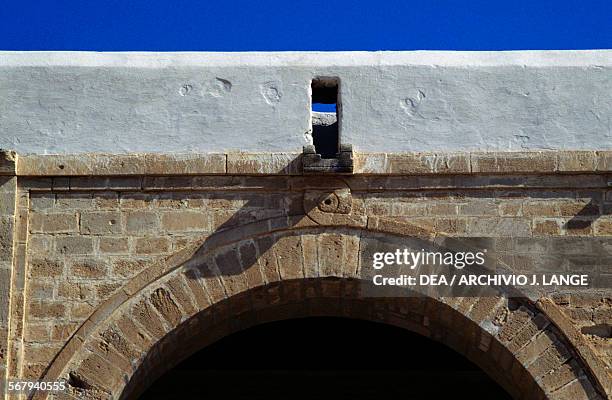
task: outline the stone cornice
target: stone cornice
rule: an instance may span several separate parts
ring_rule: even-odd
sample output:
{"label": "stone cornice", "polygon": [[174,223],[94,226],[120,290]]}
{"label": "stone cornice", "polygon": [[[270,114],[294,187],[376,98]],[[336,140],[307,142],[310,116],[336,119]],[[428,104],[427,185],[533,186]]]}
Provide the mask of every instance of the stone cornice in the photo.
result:
{"label": "stone cornice", "polygon": [[[0,156],[0,175],[35,176],[108,176],[153,175],[157,176],[172,175],[302,175],[301,153],[273,153],[269,152],[251,153],[159,154],[155,153],[135,154],[95,154],[91,153],[74,155],[25,155],[17,157],[14,152],[2,152]],[[355,175],[433,175],[468,174],[549,174],[572,173],[612,173],[612,151],[528,151],[524,152],[468,152],[404,153],[355,153]]]}

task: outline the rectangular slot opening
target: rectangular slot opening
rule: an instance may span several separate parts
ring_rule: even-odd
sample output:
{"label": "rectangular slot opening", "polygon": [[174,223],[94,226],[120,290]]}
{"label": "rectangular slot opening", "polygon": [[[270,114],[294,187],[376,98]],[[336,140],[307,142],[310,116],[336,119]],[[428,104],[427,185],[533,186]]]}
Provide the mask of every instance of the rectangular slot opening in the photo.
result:
{"label": "rectangular slot opening", "polygon": [[312,80],[311,85],[311,114],[313,143],[316,153],[320,154],[322,158],[335,158],[339,150],[339,121],[338,90],[339,82],[338,78],[320,77]]}

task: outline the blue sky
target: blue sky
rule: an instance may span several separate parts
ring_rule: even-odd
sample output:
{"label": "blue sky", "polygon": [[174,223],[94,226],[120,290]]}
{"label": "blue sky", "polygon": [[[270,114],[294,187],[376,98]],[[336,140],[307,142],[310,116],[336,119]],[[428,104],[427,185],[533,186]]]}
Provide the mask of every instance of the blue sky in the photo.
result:
{"label": "blue sky", "polygon": [[254,0],[250,1],[112,0],[47,1],[35,0],[1,0],[0,5],[0,50],[16,50],[181,51],[364,50],[401,50],[424,49],[473,50],[548,49],[581,49],[612,48],[612,0],[588,1],[540,0],[472,1],[429,0],[401,1],[346,1]]}

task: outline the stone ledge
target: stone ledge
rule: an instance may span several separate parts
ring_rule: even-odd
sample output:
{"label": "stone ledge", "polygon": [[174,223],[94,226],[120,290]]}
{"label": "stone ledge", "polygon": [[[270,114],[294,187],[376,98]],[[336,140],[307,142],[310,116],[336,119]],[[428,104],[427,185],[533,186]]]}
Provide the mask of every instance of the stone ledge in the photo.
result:
{"label": "stone ledge", "polygon": [[19,176],[110,176],[133,175],[187,175],[210,174],[226,174],[227,154],[217,153],[195,154],[156,154],[152,153],[119,155],[109,154],[90,153],[75,155],[28,155],[20,156],[15,173]]}
{"label": "stone ledge", "polygon": [[[35,176],[111,176],[134,175],[302,175],[301,153],[276,153],[272,152],[250,153],[162,154],[151,153],[122,155],[102,154],[58,155],[26,155],[17,157],[13,152],[5,152],[0,158],[0,175]],[[612,173],[612,151],[527,151],[523,152],[461,152],[423,153],[355,153],[355,174],[388,175],[508,174]]]}

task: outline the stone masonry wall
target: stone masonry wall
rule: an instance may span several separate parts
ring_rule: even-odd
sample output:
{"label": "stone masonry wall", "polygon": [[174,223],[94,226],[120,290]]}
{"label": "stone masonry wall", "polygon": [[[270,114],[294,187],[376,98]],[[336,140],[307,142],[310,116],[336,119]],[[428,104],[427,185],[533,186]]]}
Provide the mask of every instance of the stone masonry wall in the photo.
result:
{"label": "stone masonry wall", "polygon": [[[558,153],[549,167],[544,156],[543,171],[521,172],[539,161],[513,155],[505,159],[495,155],[489,165],[480,161],[484,173],[455,173],[452,162],[435,163],[423,162],[423,156],[384,155],[361,160],[361,168],[370,168],[371,173],[337,177],[311,177],[299,175],[299,160],[290,160],[285,168],[267,165],[261,158],[246,155],[233,164],[234,172],[162,176],[143,173],[143,165],[122,176],[112,175],[112,164],[105,163],[111,174],[85,177],[79,176],[76,162],[55,157],[28,160],[15,170],[33,171],[32,165],[46,166],[37,170],[39,176],[2,177],[0,264],[0,373],[9,365],[8,378],[38,379],[49,374],[49,368],[67,344],[98,309],[117,296],[133,281],[161,260],[239,227],[248,227],[260,222],[291,218],[318,219],[307,206],[309,193],[330,185],[350,190],[351,206],[346,222],[334,223],[342,230],[336,245],[333,238],[327,248],[334,251],[353,243],[354,255],[342,251],[338,257],[345,261],[358,259],[360,236],[355,237],[346,230],[355,229],[352,221],[362,221],[364,227],[400,226],[403,235],[431,232],[441,236],[528,238],[557,237],[566,238],[568,257],[575,253],[573,237],[612,237],[612,191],[609,187],[610,175],[595,170],[608,155],[590,153],[593,158],[575,156],[572,164],[559,164]],[[541,376],[564,371],[569,362],[587,365],[581,374],[596,374],[597,380],[565,390],[572,379],[552,385],[550,398],[591,398],[609,388],[612,348],[609,329],[612,325],[612,292],[605,290],[556,293],[551,302],[570,323],[572,338],[567,345],[575,354],[542,367]],[[25,229],[28,247],[15,245],[14,256],[12,238]],[[515,351],[527,346],[539,330],[532,331]],[[400,175],[384,172],[391,166],[404,169]],[[270,174],[258,172],[263,167],[285,172]],[[283,258],[278,249],[275,257],[280,266]],[[19,251],[23,251],[24,266],[19,264]],[[589,368],[589,357],[593,357],[593,373]],[[608,264],[602,273],[612,274]],[[554,340],[539,350],[544,353]],[[181,161],[181,169],[191,165]],[[20,302],[21,287],[26,289]],[[559,174],[560,165],[567,170]]]}

